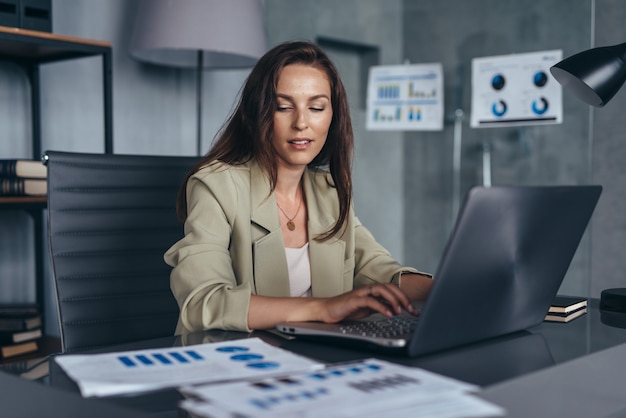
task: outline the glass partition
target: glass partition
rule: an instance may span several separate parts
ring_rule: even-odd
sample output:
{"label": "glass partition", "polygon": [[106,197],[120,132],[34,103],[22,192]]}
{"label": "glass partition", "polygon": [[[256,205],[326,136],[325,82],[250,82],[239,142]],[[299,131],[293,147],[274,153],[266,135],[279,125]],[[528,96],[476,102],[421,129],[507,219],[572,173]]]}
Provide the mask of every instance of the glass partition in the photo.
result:
{"label": "glass partition", "polygon": [[[442,250],[456,214],[455,199],[461,200],[470,187],[477,185],[564,185],[589,183],[591,176],[591,113],[588,107],[563,97],[563,123],[541,126],[470,128],[472,58],[555,50],[563,50],[563,57],[589,47],[591,36],[590,2],[586,0],[567,1],[567,11],[562,0],[551,0],[538,2],[489,0],[421,2],[406,0],[404,4],[403,34],[406,56],[413,62],[440,61],[444,66],[446,123],[442,133],[405,133],[405,149],[407,228],[423,231],[420,235],[410,234],[405,236],[406,248],[417,249],[416,254],[428,254],[428,262],[434,261]],[[562,293],[587,295],[589,283],[590,241],[585,236],[562,287]],[[460,167],[454,167],[453,160],[455,130],[458,136],[461,131]],[[415,263],[419,260],[407,253],[407,261]],[[461,129],[455,123],[462,112]],[[423,210],[408,210],[417,206]]]}

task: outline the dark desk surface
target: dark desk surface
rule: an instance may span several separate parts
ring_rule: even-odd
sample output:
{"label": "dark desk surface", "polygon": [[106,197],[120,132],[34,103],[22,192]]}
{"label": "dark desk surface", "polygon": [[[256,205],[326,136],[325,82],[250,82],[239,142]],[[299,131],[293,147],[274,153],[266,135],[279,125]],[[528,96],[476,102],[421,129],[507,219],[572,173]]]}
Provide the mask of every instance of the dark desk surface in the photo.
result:
{"label": "dark desk surface", "polygon": [[[618,369],[610,366],[626,349],[626,318],[608,318],[597,309],[597,301],[592,299],[589,313],[569,323],[543,323],[526,331],[417,358],[392,357],[302,340],[289,340],[271,333],[261,332],[250,334],[220,331],[210,331],[135,343],[113,347],[110,351],[115,351],[196,344],[257,336],[269,343],[323,362],[332,363],[375,357],[407,365],[419,367],[481,386],[486,399],[503,405],[512,416],[536,416],[542,405],[535,401],[533,406],[522,402],[521,389],[536,399],[538,395],[532,393],[533,389],[541,392],[561,416],[575,417],[606,416],[626,409],[626,389],[620,399],[607,401],[601,398],[602,408],[597,409],[599,415],[579,414],[568,412],[567,404],[571,404],[570,395],[557,390],[550,396],[550,388],[538,388],[533,379],[540,382],[559,380],[559,372],[567,376],[573,372],[593,376],[583,368],[599,364],[612,369],[605,373],[618,373]],[[164,417],[180,417],[176,405],[181,396],[176,390],[170,390],[138,396],[117,397],[97,400],[80,398],[77,387],[55,363],[50,362],[50,376],[42,383],[21,381],[19,385],[11,385],[15,377],[0,374],[1,404],[24,402],[24,392],[29,390],[26,385],[37,385],[37,389],[27,398],[48,398],[61,408],[68,405],[68,397],[73,397],[82,408],[92,403],[96,411],[103,403],[112,408],[121,407],[137,414],[146,412]],[[607,382],[596,381],[590,382],[598,391],[601,384],[612,384],[609,378]],[[529,415],[531,407],[536,407],[535,415]],[[602,321],[617,325],[625,327],[610,326]],[[10,386],[12,395],[4,388]],[[8,416],[37,416],[25,414]],[[53,407],[48,403],[47,412]],[[60,392],[66,398],[57,397]],[[58,416],[73,416],[62,413]],[[618,388],[623,387],[621,380]]]}

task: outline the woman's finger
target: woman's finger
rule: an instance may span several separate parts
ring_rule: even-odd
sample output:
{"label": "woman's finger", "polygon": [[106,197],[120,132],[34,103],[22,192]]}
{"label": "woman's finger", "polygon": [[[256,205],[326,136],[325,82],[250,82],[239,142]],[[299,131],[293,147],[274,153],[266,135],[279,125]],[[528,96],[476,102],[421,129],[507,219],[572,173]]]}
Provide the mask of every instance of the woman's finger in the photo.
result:
{"label": "woman's finger", "polygon": [[378,285],[373,285],[369,286],[368,295],[371,296],[382,299],[382,303],[388,304],[397,314],[401,313],[403,309],[413,314],[414,309],[408,296],[397,286],[390,284],[380,284]]}
{"label": "woman's finger", "polygon": [[376,312],[384,315],[391,318],[394,314],[393,310],[394,308],[391,304],[382,298],[376,297],[371,297],[363,298],[358,302],[360,306],[359,309],[366,308],[370,310],[374,313]]}

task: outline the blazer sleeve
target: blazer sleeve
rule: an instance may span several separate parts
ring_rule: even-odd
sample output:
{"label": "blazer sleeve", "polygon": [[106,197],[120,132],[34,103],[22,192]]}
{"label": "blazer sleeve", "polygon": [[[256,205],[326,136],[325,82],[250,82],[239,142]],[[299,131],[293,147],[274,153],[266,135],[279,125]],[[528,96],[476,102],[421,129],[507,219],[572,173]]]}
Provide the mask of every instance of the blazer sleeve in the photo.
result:
{"label": "blazer sleeve", "polygon": [[165,253],[164,258],[167,264],[173,267],[170,278],[171,289],[180,307],[180,315],[176,334],[215,328],[227,330],[248,330],[247,317],[251,291],[250,282],[238,282],[233,269],[229,246],[238,200],[237,195],[238,189],[228,170],[206,173],[201,175],[202,171],[191,177],[187,186],[188,215],[185,225],[185,236]]}

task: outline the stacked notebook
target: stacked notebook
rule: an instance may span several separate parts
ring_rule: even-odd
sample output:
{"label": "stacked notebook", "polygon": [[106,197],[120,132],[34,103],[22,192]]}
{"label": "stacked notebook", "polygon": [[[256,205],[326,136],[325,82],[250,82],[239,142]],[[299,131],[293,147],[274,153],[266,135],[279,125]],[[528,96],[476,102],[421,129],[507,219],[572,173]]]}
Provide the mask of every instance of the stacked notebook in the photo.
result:
{"label": "stacked notebook", "polygon": [[582,297],[568,296],[556,296],[549,309],[545,319],[546,321],[557,322],[568,322],[583,315],[587,312],[587,299]]}
{"label": "stacked notebook", "polygon": [[42,316],[37,306],[33,304],[0,304],[0,360],[19,356],[35,352],[39,350],[39,343],[42,338]]}

